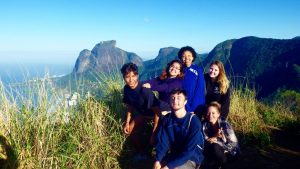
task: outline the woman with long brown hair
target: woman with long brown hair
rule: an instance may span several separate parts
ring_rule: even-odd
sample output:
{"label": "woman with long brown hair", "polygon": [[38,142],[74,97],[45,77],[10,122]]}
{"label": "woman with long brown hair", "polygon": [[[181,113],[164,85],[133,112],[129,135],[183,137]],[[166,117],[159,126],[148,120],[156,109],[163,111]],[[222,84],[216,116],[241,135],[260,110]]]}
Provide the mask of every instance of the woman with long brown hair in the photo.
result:
{"label": "woman with long brown hair", "polygon": [[170,94],[173,89],[178,88],[182,88],[182,80],[184,75],[183,72],[183,66],[181,61],[177,60],[172,60],[172,61],[168,63],[166,68],[159,77],[146,81],[145,82],[143,85],[143,87],[150,88],[154,91],[158,91],[159,95],[159,99],[164,102],[169,104],[170,98]]}
{"label": "woman with long brown hair", "polygon": [[227,78],[223,63],[222,62],[217,60],[218,61],[213,61],[210,65],[209,72],[204,75],[206,84],[206,94],[205,99],[207,104],[211,102],[216,101],[220,104],[221,104],[221,108],[222,112],[221,117],[226,119],[229,113],[230,101],[230,87],[228,78]]}

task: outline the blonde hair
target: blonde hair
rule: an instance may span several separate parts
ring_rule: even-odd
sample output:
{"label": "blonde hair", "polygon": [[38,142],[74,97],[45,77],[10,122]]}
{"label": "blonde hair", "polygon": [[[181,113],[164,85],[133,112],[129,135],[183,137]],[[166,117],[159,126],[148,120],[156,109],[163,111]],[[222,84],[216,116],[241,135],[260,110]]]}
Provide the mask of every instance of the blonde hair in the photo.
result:
{"label": "blonde hair", "polygon": [[219,70],[219,75],[217,76],[217,80],[216,80],[217,82],[220,86],[220,92],[221,94],[225,94],[227,91],[229,87],[229,83],[230,83],[226,75],[226,74],[223,63],[220,61],[216,60],[211,63],[210,68],[213,64],[214,65],[218,66]]}

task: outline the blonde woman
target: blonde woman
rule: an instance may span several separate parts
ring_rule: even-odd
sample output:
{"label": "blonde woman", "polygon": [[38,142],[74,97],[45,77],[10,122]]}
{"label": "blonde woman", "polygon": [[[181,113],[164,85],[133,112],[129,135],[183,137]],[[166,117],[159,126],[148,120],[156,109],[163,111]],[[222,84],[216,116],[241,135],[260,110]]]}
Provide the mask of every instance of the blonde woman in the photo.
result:
{"label": "blonde woman", "polygon": [[230,101],[230,88],[229,81],[226,75],[223,63],[220,61],[213,61],[210,66],[209,71],[208,73],[204,75],[206,84],[206,91],[205,102],[208,103],[215,101],[221,104],[221,113],[222,111],[221,117],[225,119],[226,119],[229,113]]}

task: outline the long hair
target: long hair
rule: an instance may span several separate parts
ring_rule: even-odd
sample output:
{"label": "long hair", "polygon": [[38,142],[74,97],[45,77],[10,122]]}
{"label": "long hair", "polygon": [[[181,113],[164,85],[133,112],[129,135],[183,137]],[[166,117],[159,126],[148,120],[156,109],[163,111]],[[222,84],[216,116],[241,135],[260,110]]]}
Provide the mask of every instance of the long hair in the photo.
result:
{"label": "long hair", "polygon": [[226,74],[223,63],[221,61],[215,60],[217,61],[214,61],[210,64],[210,68],[213,64],[214,65],[218,66],[219,70],[219,75],[215,78],[217,78],[217,82],[220,86],[220,90],[221,94],[225,94],[227,91],[229,87],[229,83],[230,83],[226,75]]}
{"label": "long hair", "polygon": [[183,79],[184,75],[184,71],[182,62],[178,60],[172,60],[172,61],[168,63],[166,68],[164,69],[159,78],[159,79],[163,80],[166,79],[170,77],[170,73],[169,72],[170,68],[174,63],[178,63],[180,66],[180,73],[181,74],[177,75],[177,78]]}

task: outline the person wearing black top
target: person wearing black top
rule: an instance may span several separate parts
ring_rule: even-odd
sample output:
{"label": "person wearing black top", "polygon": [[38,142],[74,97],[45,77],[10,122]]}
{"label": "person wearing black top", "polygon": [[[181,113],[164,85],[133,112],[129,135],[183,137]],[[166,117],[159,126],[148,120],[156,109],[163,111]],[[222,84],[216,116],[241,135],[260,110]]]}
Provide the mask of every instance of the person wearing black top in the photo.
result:
{"label": "person wearing black top", "polygon": [[[128,63],[123,65],[121,69],[125,83],[124,90],[123,102],[127,105],[127,112],[126,121],[123,130],[125,134],[130,136],[138,154],[134,157],[134,161],[138,161],[146,159],[146,151],[144,146],[142,143],[143,136],[142,135],[143,131],[146,127],[146,125],[149,121],[154,120],[154,123],[151,137],[149,145],[154,143],[155,137],[155,133],[158,123],[159,119],[158,115],[160,111],[159,104],[159,100],[155,96],[151,89],[142,87],[142,83],[139,83],[138,76],[138,69],[136,65],[132,63]],[[133,116],[134,111],[137,113]]]}
{"label": "person wearing black top", "polygon": [[215,61],[211,63],[210,67],[209,72],[204,75],[206,84],[206,95],[205,97],[206,101],[204,101],[208,104],[214,101],[217,101],[221,106],[221,113],[222,111],[221,117],[225,119],[226,119],[229,113],[230,101],[230,90],[229,81],[226,75],[224,67],[221,61]]}

